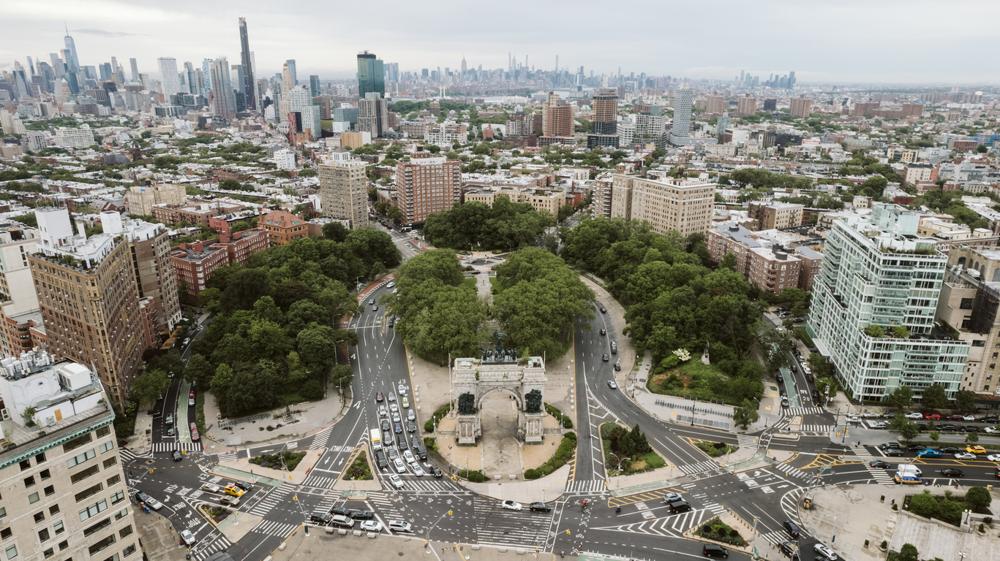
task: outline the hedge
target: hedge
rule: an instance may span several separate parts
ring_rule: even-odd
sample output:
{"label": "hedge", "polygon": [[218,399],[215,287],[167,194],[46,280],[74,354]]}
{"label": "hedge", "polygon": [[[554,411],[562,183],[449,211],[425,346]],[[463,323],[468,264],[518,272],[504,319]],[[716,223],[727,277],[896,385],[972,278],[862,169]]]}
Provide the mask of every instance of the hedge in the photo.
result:
{"label": "hedge", "polygon": [[536,468],[527,469],[524,473],[525,479],[531,480],[543,477],[553,472],[565,464],[572,458],[576,448],[577,442],[577,438],[574,432],[568,432],[563,437],[554,455],[542,465]]}
{"label": "hedge", "polygon": [[457,475],[471,482],[476,482],[478,483],[487,481],[487,477],[482,471],[478,470],[460,470]]}
{"label": "hedge", "polygon": [[449,402],[436,409],[430,418],[424,423],[424,432],[429,433],[433,433],[437,424],[452,408],[451,402]]}
{"label": "hedge", "polygon": [[573,424],[572,419],[562,413],[560,409],[546,402],[544,405],[546,412],[556,418],[561,424],[564,429],[573,429]]}

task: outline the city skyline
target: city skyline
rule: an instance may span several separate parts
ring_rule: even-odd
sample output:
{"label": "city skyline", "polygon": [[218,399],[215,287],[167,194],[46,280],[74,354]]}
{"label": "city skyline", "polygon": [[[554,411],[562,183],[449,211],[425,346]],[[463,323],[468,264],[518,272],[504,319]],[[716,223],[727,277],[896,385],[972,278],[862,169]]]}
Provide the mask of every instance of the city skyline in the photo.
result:
{"label": "city skyline", "polygon": [[[854,0],[805,6],[778,0],[781,10],[756,11],[732,0],[718,0],[706,5],[634,3],[622,13],[646,16],[622,18],[622,25],[597,28],[592,14],[603,6],[590,2],[574,4],[574,10],[515,3],[501,12],[443,1],[434,7],[402,5],[389,6],[386,16],[361,27],[348,24],[349,18],[311,18],[326,8],[317,3],[305,2],[280,10],[262,2],[227,3],[213,7],[212,18],[205,18],[200,4],[183,0],[168,12],[149,2],[97,1],[83,6],[67,0],[39,4],[14,0],[4,7],[9,26],[0,47],[0,70],[31,57],[38,59],[58,50],[67,25],[79,44],[81,64],[94,66],[115,56],[122,60],[135,56],[143,73],[157,74],[157,58],[193,61],[221,56],[241,61],[238,17],[245,17],[251,29],[251,47],[261,77],[280,72],[283,60],[296,59],[303,75],[318,74],[325,79],[347,79],[353,75],[356,54],[366,49],[408,71],[437,67],[459,69],[463,57],[471,68],[506,68],[509,53],[539,69],[568,68],[612,74],[620,71],[698,79],[731,79],[742,70],[764,76],[796,69],[800,82],[829,83],[988,84],[1000,73],[1000,62],[977,55],[996,36],[989,23],[1000,17],[1000,5],[974,0],[949,3],[946,11],[927,0],[903,4],[894,0],[873,5]],[[565,28],[577,31],[554,35],[545,21],[561,17]],[[691,21],[689,26],[673,26],[669,34],[662,33],[663,18]]]}

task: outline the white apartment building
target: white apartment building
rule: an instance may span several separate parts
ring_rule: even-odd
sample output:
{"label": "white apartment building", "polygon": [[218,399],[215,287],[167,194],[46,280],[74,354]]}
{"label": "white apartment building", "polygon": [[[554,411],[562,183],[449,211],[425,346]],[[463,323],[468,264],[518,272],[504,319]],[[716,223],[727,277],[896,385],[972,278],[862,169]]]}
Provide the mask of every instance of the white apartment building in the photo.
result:
{"label": "white apartment building", "polygon": [[869,215],[849,215],[835,221],[826,242],[823,262],[813,284],[813,295],[807,327],[819,351],[832,361],[843,386],[855,399],[881,401],[899,386],[911,387],[916,400],[930,384],[942,384],[949,398],[959,389],[969,348],[968,343],[939,335],[935,325],[935,315],[944,280],[947,257],[938,251],[935,240],[917,237],[919,215],[896,205],[875,204]]}
{"label": "white apartment building", "polygon": [[62,148],[85,148],[95,144],[95,139],[92,131],[88,125],[84,124],[79,128],[70,128],[58,127],[55,129],[54,140],[55,145]]}
{"label": "white apartment building", "polygon": [[715,184],[669,178],[661,179],[650,179],[614,173],[611,200],[611,217],[643,221],[647,223],[653,231],[661,234],[674,231],[686,236],[695,233],[707,233],[711,224],[714,201]]}
{"label": "white apartment building", "polygon": [[273,160],[279,170],[292,171],[296,169],[296,162],[295,151],[288,149],[282,149],[274,151]]}
{"label": "white apartment building", "polygon": [[114,414],[96,374],[83,364],[68,362],[56,363],[43,351],[34,351],[0,361],[0,392],[3,402],[0,436],[5,444],[0,457],[0,536],[4,559],[22,561],[51,560],[58,561],[138,561],[143,558],[113,429]]}

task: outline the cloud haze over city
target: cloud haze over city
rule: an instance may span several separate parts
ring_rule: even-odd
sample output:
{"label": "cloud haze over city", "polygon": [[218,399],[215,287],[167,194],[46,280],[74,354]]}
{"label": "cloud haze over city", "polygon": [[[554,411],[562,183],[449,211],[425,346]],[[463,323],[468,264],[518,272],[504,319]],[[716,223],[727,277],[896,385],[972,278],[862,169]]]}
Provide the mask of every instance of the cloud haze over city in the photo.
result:
{"label": "cloud haze over city", "polygon": [[276,73],[285,59],[296,58],[301,71],[329,77],[349,77],[355,68],[354,54],[367,48],[404,69],[457,67],[463,55],[472,67],[506,67],[508,52],[536,67],[553,68],[558,54],[560,68],[584,66],[587,72],[640,72],[696,78],[731,78],[742,70],[763,74],[795,70],[801,81],[941,83],[992,83],[1000,73],[1000,57],[988,56],[997,43],[1000,2],[985,0],[772,0],[751,3],[742,0],[591,2],[512,0],[492,3],[440,0],[422,2],[340,3],[311,0],[280,2],[258,0],[216,2],[132,0],[5,0],[2,10],[5,24],[0,44],[0,69],[28,56],[45,58],[62,47],[64,25],[70,28],[84,64],[136,56],[142,72],[156,72],[155,59],[163,56],[192,61],[224,55],[235,61],[239,53],[237,17],[246,17],[259,72]]}

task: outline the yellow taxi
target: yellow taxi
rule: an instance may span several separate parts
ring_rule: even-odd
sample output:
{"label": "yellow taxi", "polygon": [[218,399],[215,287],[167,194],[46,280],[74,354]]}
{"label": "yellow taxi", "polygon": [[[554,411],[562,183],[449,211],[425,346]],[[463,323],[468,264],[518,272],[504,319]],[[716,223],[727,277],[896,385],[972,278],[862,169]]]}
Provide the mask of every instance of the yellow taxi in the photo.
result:
{"label": "yellow taxi", "polygon": [[230,483],[223,488],[223,492],[234,497],[238,498],[242,496],[245,492],[234,484]]}
{"label": "yellow taxi", "polygon": [[983,446],[979,445],[971,445],[966,447],[966,451],[973,454],[982,455],[987,454],[987,450]]}

